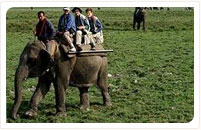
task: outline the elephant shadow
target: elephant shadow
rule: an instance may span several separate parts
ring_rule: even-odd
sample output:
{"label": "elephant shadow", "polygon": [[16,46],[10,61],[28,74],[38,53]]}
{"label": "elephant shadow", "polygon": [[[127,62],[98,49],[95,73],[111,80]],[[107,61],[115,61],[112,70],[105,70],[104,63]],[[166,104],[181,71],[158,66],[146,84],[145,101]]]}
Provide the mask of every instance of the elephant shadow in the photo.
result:
{"label": "elephant shadow", "polygon": [[[40,104],[39,109],[44,111],[40,113],[44,113],[47,116],[55,116],[55,113],[51,111],[46,111],[42,109],[45,108],[55,108],[55,104],[47,103],[49,104]],[[25,116],[24,112],[29,109],[30,101],[22,101],[21,108],[22,111],[18,113],[23,116],[20,117],[22,118],[20,119],[26,119],[29,117]],[[67,103],[67,105],[66,109],[72,109],[76,110],[74,109],[80,110],[80,105],[79,105],[76,103],[73,104]],[[7,114],[6,112],[7,119],[9,119],[12,111],[12,107],[13,105],[14,104],[10,103],[5,104],[7,105]],[[98,102],[92,102],[89,104],[93,107],[94,106],[101,106],[104,105]]]}
{"label": "elephant shadow", "polygon": [[101,106],[104,105],[98,102],[91,102],[90,105],[93,106]]}

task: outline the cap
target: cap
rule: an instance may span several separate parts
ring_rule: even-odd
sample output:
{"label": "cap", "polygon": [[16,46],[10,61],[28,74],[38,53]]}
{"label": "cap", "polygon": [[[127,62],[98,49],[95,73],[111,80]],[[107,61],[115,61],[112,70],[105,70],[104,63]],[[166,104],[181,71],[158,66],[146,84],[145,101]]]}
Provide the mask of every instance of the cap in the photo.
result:
{"label": "cap", "polygon": [[71,7],[64,7],[63,10],[68,10],[69,12],[70,8]]}

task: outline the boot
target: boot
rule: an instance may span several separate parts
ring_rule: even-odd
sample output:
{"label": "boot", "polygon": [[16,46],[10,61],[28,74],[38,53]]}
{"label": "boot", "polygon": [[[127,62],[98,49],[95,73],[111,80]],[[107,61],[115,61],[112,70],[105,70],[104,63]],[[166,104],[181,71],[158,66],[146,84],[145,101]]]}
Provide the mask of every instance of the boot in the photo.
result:
{"label": "boot", "polygon": [[70,52],[76,52],[76,50],[73,44],[74,43],[70,43]]}
{"label": "boot", "polygon": [[82,51],[83,49],[82,50],[81,45],[77,45],[77,49],[78,51]]}
{"label": "boot", "polygon": [[91,50],[95,50],[96,46],[95,48],[95,43],[90,43],[91,47]]}
{"label": "boot", "polygon": [[75,47],[74,47],[70,49],[70,52],[76,52],[76,51]]}

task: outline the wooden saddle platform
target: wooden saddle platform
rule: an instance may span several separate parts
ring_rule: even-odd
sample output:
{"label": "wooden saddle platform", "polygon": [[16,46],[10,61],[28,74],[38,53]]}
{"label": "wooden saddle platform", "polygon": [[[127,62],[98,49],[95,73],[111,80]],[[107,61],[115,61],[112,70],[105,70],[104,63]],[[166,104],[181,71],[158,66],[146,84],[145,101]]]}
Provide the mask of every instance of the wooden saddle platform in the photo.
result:
{"label": "wooden saddle platform", "polygon": [[102,45],[103,44],[96,44],[96,46],[95,50],[91,50],[91,45],[85,45],[83,44],[81,45],[82,51],[71,52],[69,51],[68,50],[67,55],[70,57],[75,56],[75,55],[79,57],[84,56],[107,56],[108,51],[109,52],[113,52],[113,50],[105,50]]}

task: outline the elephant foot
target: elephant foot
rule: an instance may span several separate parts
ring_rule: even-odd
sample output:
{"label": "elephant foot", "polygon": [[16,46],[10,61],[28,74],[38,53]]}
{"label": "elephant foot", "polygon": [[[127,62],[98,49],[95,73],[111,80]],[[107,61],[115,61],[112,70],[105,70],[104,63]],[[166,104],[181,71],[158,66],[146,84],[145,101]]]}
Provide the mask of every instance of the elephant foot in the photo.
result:
{"label": "elephant foot", "polygon": [[25,112],[25,116],[29,117],[33,117],[37,116],[37,111],[36,111],[32,109],[29,110]]}
{"label": "elephant foot", "polygon": [[57,111],[56,116],[61,117],[65,117],[66,115],[67,117],[66,112],[58,112]]}
{"label": "elephant foot", "polygon": [[17,120],[19,118],[19,114],[13,114],[11,117],[12,119]]}
{"label": "elephant foot", "polygon": [[112,104],[109,100],[108,102],[106,102],[105,101],[104,106],[108,107],[113,105]]}

